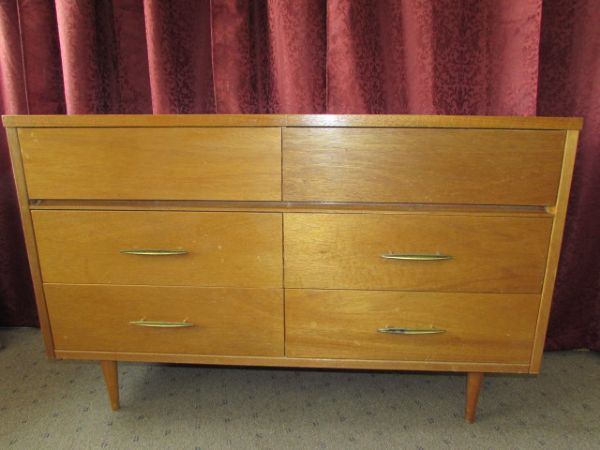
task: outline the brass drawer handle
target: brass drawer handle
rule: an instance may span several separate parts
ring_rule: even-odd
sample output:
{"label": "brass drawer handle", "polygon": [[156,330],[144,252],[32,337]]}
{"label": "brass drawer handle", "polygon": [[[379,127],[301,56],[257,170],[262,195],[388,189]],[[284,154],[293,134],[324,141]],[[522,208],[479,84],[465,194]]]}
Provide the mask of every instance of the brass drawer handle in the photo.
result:
{"label": "brass drawer handle", "polygon": [[430,328],[421,329],[417,328],[410,328],[388,327],[383,328],[379,328],[377,331],[381,333],[390,334],[416,335],[440,334],[447,332],[444,329]]}
{"label": "brass drawer handle", "polygon": [[150,249],[132,249],[130,250],[121,250],[120,253],[133,255],[150,256],[163,256],[180,255],[184,255],[189,253],[185,250],[172,250]]}
{"label": "brass drawer handle", "polygon": [[397,253],[389,253],[387,254],[382,254],[381,257],[385,259],[399,260],[420,261],[428,261],[447,260],[452,259],[452,256],[440,254],[419,254]]}
{"label": "brass drawer handle", "polygon": [[160,328],[177,328],[190,327],[194,326],[194,324],[186,321],[180,322],[155,321],[149,321],[143,319],[135,321],[130,321],[129,324],[139,326],[145,327]]}

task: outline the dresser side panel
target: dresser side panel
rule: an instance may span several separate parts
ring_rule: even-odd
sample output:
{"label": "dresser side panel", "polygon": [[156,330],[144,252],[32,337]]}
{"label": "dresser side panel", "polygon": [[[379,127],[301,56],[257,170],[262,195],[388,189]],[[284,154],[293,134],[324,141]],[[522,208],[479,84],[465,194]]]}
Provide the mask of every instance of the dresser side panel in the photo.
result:
{"label": "dresser side panel", "polygon": [[21,221],[30,269],[38,315],[43,338],[47,355],[51,358],[55,358],[54,346],[50,321],[44,294],[36,241],[29,205],[29,200],[21,155],[18,133],[16,128],[6,128],[14,178],[17,192]]}
{"label": "dresser side panel", "polygon": [[542,299],[540,307],[533,347],[530,373],[539,373],[541,365],[555,284],[563,239],[567,211],[577,148],[579,134],[579,130],[568,130],[566,138],[560,184],[553,225],[542,293]]}

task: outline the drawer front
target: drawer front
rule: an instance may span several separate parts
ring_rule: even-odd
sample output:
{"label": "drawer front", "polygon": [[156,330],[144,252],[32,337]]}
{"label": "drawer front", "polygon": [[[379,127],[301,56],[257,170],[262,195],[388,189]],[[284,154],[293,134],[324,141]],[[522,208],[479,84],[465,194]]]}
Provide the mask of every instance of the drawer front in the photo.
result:
{"label": "drawer front", "polygon": [[548,205],[555,204],[561,168],[565,133],[560,131],[503,130],[394,129],[343,128],[284,128],[283,143],[283,199],[288,201],[391,202]]}
{"label": "drawer front", "polygon": [[[283,303],[281,290],[212,288],[125,286],[102,286],[46,284],[44,287],[56,350],[123,352],[283,356]],[[171,325],[168,327],[155,327],[158,325]]]}
{"label": "drawer front", "polygon": [[[284,214],[285,286],[290,288],[427,290],[450,292],[504,292],[539,293],[542,287],[548,246],[552,223],[551,218],[527,218],[450,216],[351,214],[299,214]],[[397,259],[386,259],[382,255],[401,258],[421,257],[425,260]],[[438,255],[448,256],[452,259],[436,259]]]}
{"label": "drawer front", "polygon": [[121,200],[125,199],[182,200],[281,200],[281,132],[279,128],[46,128],[39,129],[26,128],[18,130],[29,197],[33,199],[100,199]]}
{"label": "drawer front", "polygon": [[[539,296],[528,294],[463,294],[410,292],[286,290],[285,299],[286,331],[286,356],[293,357],[367,359],[380,359],[413,361],[484,362],[529,364],[539,303]],[[403,329],[417,334],[392,334]],[[435,334],[418,334],[433,331],[440,332]]]}
{"label": "drawer front", "polygon": [[[227,213],[84,211],[33,211],[32,215],[37,242],[43,281],[55,283],[169,285],[240,287],[282,287],[282,219],[279,213]],[[135,252],[149,250],[159,255],[121,253],[126,250]],[[170,250],[175,254],[163,254]]]}

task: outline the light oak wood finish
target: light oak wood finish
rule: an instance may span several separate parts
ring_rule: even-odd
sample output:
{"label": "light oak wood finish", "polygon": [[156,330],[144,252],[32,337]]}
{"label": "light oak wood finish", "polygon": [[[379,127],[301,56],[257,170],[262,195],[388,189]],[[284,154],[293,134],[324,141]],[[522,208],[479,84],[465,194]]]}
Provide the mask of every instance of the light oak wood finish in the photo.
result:
{"label": "light oak wood finish", "polygon": [[391,129],[331,128],[288,128],[283,131],[283,199],[287,201],[341,201],[490,204],[547,205],[555,203],[561,167],[564,131],[498,130]]}
{"label": "light oak wood finish", "polygon": [[116,411],[120,409],[119,393],[118,376],[118,366],[116,361],[102,360],[100,362],[111,405],[111,410]]}
{"label": "light oak wood finish", "polygon": [[[551,219],[466,216],[421,216],[314,214],[285,214],[284,220],[285,286],[293,288],[427,290],[451,292],[504,292],[539,293],[542,287],[547,249],[552,223]],[[408,261],[383,259],[381,255],[390,253],[423,254],[441,254],[451,256],[450,260],[430,261]]]}
{"label": "light oak wood finish", "polygon": [[[49,313],[53,325],[56,350],[161,353],[178,353],[230,355],[283,356],[283,292],[276,289],[249,289],[125,286],[45,284]],[[177,328],[157,328],[129,323],[141,320],[155,322],[189,323],[194,325]]]}
{"label": "light oak wood finish", "polygon": [[95,115],[5,115],[2,119],[5,127],[37,128],[94,127],[173,127],[181,128],[198,127],[281,127],[286,125],[287,115],[265,114],[191,114],[141,115],[129,114],[125,115],[105,114]]}
{"label": "light oak wood finish", "polygon": [[44,199],[91,199],[222,200],[281,200],[280,128],[65,128],[22,128],[19,133],[29,197]]}
{"label": "light oak wood finish", "polygon": [[[352,369],[452,371],[468,372],[466,418],[472,422],[484,372],[537,373],[541,363],[581,118],[375,115],[86,115],[82,116],[4,116],[39,315],[47,352],[52,358],[100,360],[113,407],[118,407],[117,361],[126,361]],[[444,261],[397,261],[380,259],[381,252],[452,253],[453,259]],[[446,327],[444,334],[403,335],[372,332],[383,323],[385,327]],[[158,257],[119,254],[123,247],[173,250],[186,245],[190,254]],[[147,328],[148,321],[167,322],[179,328]]]}
{"label": "light oak wood finish", "polygon": [[194,114],[172,115],[118,115],[104,114],[97,115],[5,115],[2,119],[5,127],[174,127],[208,127],[219,126],[252,127],[256,126],[305,127],[384,127],[433,128],[472,128],[495,129],[539,129],[578,130],[582,128],[583,122],[581,118],[573,117],[537,117],[441,115],[387,115],[383,114],[349,115],[321,114],[288,115],[266,114]]}
{"label": "light oak wood finish", "polygon": [[304,115],[286,115],[286,126],[291,127],[377,127],[386,128],[390,127],[417,128],[440,128],[503,129],[580,129],[583,124],[582,118],[562,117],[526,117],[504,116],[426,115],[389,115],[381,114],[361,115],[308,114]]}
{"label": "light oak wood finish", "polygon": [[466,397],[465,416],[465,420],[469,423],[474,423],[476,414],[476,409],[483,380],[483,372],[470,372],[467,374],[466,387]]}
{"label": "light oak wood finish", "polygon": [[[457,294],[413,292],[409,293],[373,291],[294,290],[288,289],[285,296],[286,332],[286,355],[291,357],[375,359],[526,364],[529,360],[540,296],[528,294]],[[428,330],[433,329],[446,331],[439,334],[415,335],[387,334],[377,331],[389,327]]]}
{"label": "light oak wood finish", "polygon": [[[32,211],[33,219],[38,241],[42,275],[45,282],[159,285],[222,286],[273,288],[282,287],[282,214],[214,212],[205,213],[142,211]],[[124,254],[120,251],[133,249],[186,250],[187,255],[149,256]]]}
{"label": "light oak wood finish", "polygon": [[46,353],[49,358],[55,358],[51,326],[47,310],[43,288],[42,278],[39,263],[37,245],[29,205],[27,188],[25,180],[17,131],[14,127],[7,130],[7,135],[16,190],[19,206],[21,224],[26,247],[38,316],[44,342]]}
{"label": "light oak wood finish", "polygon": [[176,353],[155,353],[79,351],[57,350],[56,354],[58,358],[72,360],[101,360],[110,359],[120,361],[153,362],[184,364],[199,364],[241,366],[288,367],[328,369],[400,371],[406,370],[415,371],[460,372],[479,371],[501,373],[528,373],[529,364],[514,364],[484,363],[480,362],[472,363],[443,362],[435,361],[408,361],[361,359],[302,358],[298,358],[286,356],[273,357],[253,356],[207,355]]}

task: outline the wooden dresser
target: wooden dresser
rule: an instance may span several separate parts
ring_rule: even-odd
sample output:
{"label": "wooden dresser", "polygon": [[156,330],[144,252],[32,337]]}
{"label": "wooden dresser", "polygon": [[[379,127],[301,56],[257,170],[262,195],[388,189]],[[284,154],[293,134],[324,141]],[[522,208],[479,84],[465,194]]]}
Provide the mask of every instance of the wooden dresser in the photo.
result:
{"label": "wooden dresser", "polygon": [[473,422],[483,372],[539,373],[581,120],[572,118],[465,117],[447,116],[224,115],[108,116],[4,116],[45,347],[51,359],[100,359],[113,408],[118,409],[117,361],[129,361],[354,369],[454,371],[467,372],[466,419]]}

